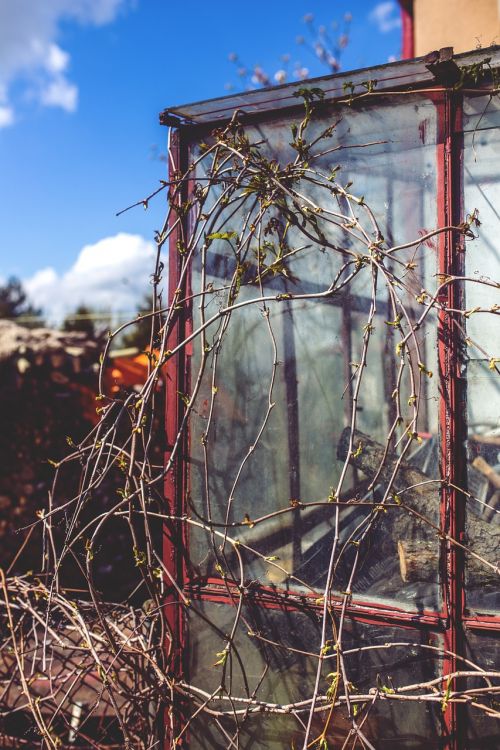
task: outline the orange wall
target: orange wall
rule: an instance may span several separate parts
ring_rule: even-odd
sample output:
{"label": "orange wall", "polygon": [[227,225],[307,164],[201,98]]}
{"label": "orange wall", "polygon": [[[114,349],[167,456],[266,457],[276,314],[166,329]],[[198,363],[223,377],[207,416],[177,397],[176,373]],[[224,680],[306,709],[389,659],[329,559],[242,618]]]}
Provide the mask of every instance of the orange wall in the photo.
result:
{"label": "orange wall", "polygon": [[479,47],[487,47],[493,44],[500,44],[500,0],[414,0],[414,16],[415,56],[422,56],[433,50],[452,45],[456,53],[475,49]]}

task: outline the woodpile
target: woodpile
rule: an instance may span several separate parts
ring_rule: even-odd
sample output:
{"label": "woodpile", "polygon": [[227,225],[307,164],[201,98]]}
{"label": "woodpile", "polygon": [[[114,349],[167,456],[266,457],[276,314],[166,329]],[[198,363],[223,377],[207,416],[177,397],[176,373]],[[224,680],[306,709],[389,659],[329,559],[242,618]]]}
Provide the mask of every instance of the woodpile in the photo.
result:
{"label": "woodpile", "polygon": [[[23,539],[23,533],[16,530],[33,522],[37,510],[45,506],[54,470],[48,462],[58,460],[68,451],[68,437],[76,441],[82,438],[92,426],[92,411],[95,417],[95,399],[97,384],[98,344],[81,333],[68,333],[42,327],[27,328],[7,320],[0,320],[0,375],[2,386],[0,394],[0,408],[2,416],[0,431],[0,452],[3,470],[0,475],[0,564],[7,570]],[[32,555],[27,549],[21,562],[25,569],[36,568],[40,565],[39,548],[36,544]]]}
{"label": "woodpile", "polygon": [[50,377],[56,382],[67,382],[67,376],[71,370],[74,373],[81,373],[86,366],[96,361],[97,357],[97,344],[87,338],[85,334],[77,332],[64,332],[44,327],[32,328],[27,328],[12,321],[0,320],[0,367],[9,367],[16,370],[21,376],[27,373],[30,368],[45,367],[50,370]]}
{"label": "woodpile", "polygon": [[[348,460],[350,464],[363,472],[379,489],[379,495],[383,495],[390,482],[390,496],[391,508],[384,520],[384,537],[379,543],[388,545],[387,553],[399,555],[401,577],[406,581],[423,581],[432,580],[438,570],[440,545],[435,527],[440,524],[440,482],[429,481],[437,478],[425,474],[406,460],[402,460],[393,479],[399,456],[391,452],[386,452],[385,446],[360,431],[355,431],[352,443],[356,450],[349,452],[350,440],[350,428],[345,428],[338,445],[338,458],[343,461]],[[477,509],[473,499],[466,504],[467,514],[465,546],[478,556],[468,555],[469,575],[475,585],[493,584],[498,585],[499,577],[498,571],[500,551],[500,524],[482,515]],[[402,503],[400,507],[394,507],[394,496]],[[429,520],[432,525],[426,523],[419,516]],[[491,565],[486,565],[479,558],[486,560]],[[463,495],[461,501],[466,502]]]}

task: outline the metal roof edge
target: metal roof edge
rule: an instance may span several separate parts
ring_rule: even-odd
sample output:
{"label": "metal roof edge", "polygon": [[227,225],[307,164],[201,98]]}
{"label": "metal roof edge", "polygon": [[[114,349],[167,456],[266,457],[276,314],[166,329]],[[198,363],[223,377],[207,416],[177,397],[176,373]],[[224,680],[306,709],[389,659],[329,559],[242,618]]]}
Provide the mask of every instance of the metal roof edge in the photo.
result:
{"label": "metal roof edge", "polygon": [[[200,124],[215,123],[229,119],[236,110],[249,114],[261,113],[289,108],[297,103],[297,89],[321,88],[325,94],[324,102],[344,97],[351,92],[360,93],[367,88],[368,81],[376,81],[376,92],[378,93],[396,88],[416,86],[436,82],[436,77],[430,68],[429,61],[439,57],[439,52],[433,52],[423,57],[400,61],[299,81],[294,81],[283,85],[239,93],[167,108],[160,113],[160,124],[176,127]],[[453,55],[452,59],[458,68],[479,63],[488,57],[492,68],[500,67],[500,45],[493,46]]]}

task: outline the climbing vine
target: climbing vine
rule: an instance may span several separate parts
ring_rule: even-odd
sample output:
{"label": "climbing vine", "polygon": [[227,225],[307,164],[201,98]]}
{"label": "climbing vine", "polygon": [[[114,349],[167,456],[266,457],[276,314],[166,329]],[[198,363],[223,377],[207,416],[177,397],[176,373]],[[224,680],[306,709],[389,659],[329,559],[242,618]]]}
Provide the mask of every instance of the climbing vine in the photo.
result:
{"label": "climbing vine", "polygon": [[[183,168],[171,149],[169,177],[153,195],[168,193],[166,220],[156,235],[156,264],[152,271],[153,309],[111,333],[102,354],[97,427],[54,465],[54,481],[47,505],[32,522],[43,529],[44,550],[41,570],[20,575],[1,573],[3,628],[3,733],[21,746],[114,748],[207,747],[374,748],[387,731],[397,738],[401,706],[417,725],[424,705],[427,738],[453,704],[467,707],[486,720],[500,718],[496,697],[500,673],[407,622],[401,625],[384,607],[388,602],[419,617],[441,606],[440,559],[466,558],[472,584],[494,595],[498,572],[497,476],[483,455],[481,493],[459,475],[438,473],[437,402],[446,398],[452,358],[474,350],[493,377],[500,361],[469,333],[468,321],[499,314],[487,300],[498,284],[491,278],[428,266],[440,243],[449,242],[461,251],[480,231],[480,213],[472,207],[455,223],[436,225],[397,239],[388,204],[382,217],[377,196],[361,195],[348,175],[351,155],[370,148],[389,149],[389,138],[348,143],[339,133],[360,100],[376,94],[376,81],[367,81],[359,88],[346,84],[344,106],[325,104],[322,89],[300,88],[295,95],[304,105],[280,142],[275,131],[247,123],[239,112],[219,128],[191,140],[188,163]],[[151,321],[148,374],[140,388],[108,392],[103,376],[110,351],[125,329]],[[96,582],[96,570],[114,524],[126,529],[136,576],[127,596],[118,602]],[[453,494],[470,509],[466,539],[437,510]],[[167,388],[167,438],[164,461],[158,461],[159,409],[163,402]],[[468,308],[463,290],[471,285],[485,289],[485,303]],[[96,498],[109,478],[120,486],[104,510]],[[73,496],[61,496],[58,482],[69,471],[78,479]],[[469,438],[475,446],[498,445],[496,433],[482,432]],[[170,248],[171,288],[166,302],[166,249]],[[377,616],[371,623],[361,601],[374,600]],[[436,328],[449,344],[438,357]]]}

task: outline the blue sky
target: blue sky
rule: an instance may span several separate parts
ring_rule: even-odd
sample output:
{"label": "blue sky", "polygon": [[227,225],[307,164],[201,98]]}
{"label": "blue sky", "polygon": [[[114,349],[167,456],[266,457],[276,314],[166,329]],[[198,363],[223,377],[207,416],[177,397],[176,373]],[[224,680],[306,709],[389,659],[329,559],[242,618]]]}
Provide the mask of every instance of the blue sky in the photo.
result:
{"label": "blue sky", "polygon": [[328,25],[352,12],[350,41],[341,58],[344,70],[382,63],[400,54],[399,13],[396,2],[280,0],[272,2],[174,2],[166,0],[0,0],[0,280],[13,274],[21,278],[37,303],[45,306],[47,317],[56,319],[82,301],[103,308],[108,305],[132,310],[147,288],[154,229],[160,227],[164,206],[160,198],[146,213],[140,208],[116,218],[115,212],[151,192],[165,175],[163,162],[154,157],[155,147],[163,152],[167,131],[158,125],[158,113],[167,106],[222,95],[228,82],[238,85],[236,66],[227,57],[234,51],[246,66],[260,64],[271,74],[283,66],[279,57],[286,52],[314,75],[327,73],[310,50],[295,43],[297,35],[308,36],[303,15],[313,13],[316,25]]}

